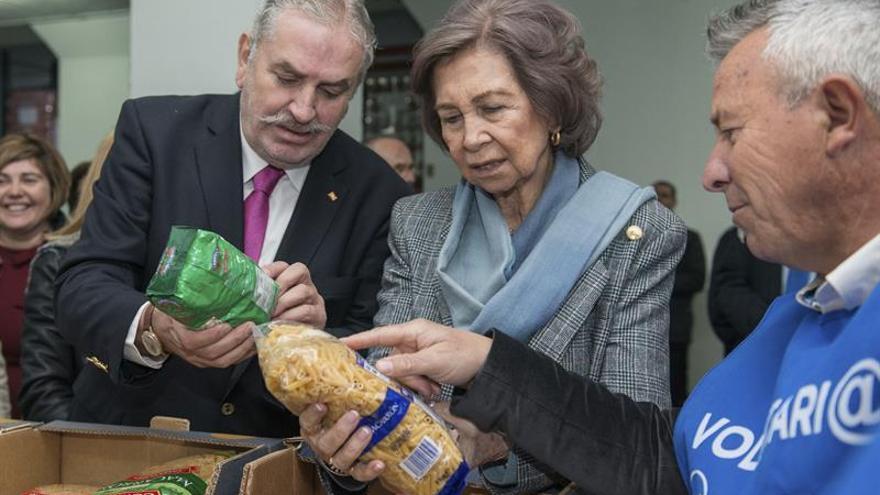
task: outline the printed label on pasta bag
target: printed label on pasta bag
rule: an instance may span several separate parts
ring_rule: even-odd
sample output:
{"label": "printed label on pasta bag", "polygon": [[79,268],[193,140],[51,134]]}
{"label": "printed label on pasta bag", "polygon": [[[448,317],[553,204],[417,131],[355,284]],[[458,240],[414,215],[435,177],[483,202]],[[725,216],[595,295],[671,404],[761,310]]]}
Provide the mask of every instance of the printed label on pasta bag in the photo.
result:
{"label": "printed label on pasta bag", "polygon": [[362,418],[359,423],[359,427],[365,426],[371,429],[372,433],[371,440],[365,448],[363,452],[367,452],[394,430],[406,415],[410,405],[410,401],[405,397],[399,394],[393,388],[388,388],[384,400],[373,414]]}
{"label": "printed label on pasta bag", "polygon": [[392,381],[374,367],[368,362],[359,356],[357,356],[356,361],[358,365],[384,381],[389,387],[393,387],[399,393],[418,406],[436,422],[440,425],[448,424],[427,404],[406,387],[400,386]]}

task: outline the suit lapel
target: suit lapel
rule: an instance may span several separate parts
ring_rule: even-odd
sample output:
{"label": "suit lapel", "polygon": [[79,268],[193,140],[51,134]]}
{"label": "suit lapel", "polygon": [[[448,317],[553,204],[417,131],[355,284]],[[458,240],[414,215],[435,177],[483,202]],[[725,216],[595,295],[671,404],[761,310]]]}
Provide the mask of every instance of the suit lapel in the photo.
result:
{"label": "suit lapel", "polygon": [[[589,317],[609,280],[609,275],[601,257],[583,272],[570,291],[559,308],[541,330],[535,333],[529,341],[529,346],[538,350],[558,363],[570,343]],[[580,181],[581,185],[596,172],[594,168],[584,160],[580,160]],[[593,335],[592,340],[598,340],[607,339],[607,335]]]}
{"label": "suit lapel", "polygon": [[[219,98],[207,112],[207,131],[196,145],[195,156],[201,188],[204,197],[210,229],[238,248],[243,250],[243,175],[239,107],[240,95],[236,94]],[[251,362],[256,358],[252,357],[228,369],[229,373],[223,400],[230,394]]]}
{"label": "suit lapel", "polygon": [[239,94],[219,98],[207,112],[207,131],[196,145],[195,157],[201,188],[205,201],[210,229],[215,232],[240,249],[243,247],[243,179],[241,142],[239,122]]}
{"label": "suit lapel", "polygon": [[308,265],[329,229],[336,214],[340,207],[347,199],[348,187],[339,175],[348,165],[338,148],[337,139],[339,131],[335,135],[329,140],[323,152],[313,161],[299,196],[296,207],[280,244],[276,258],[292,263],[301,262]]}
{"label": "suit lapel", "polygon": [[[435,294],[435,299],[437,302],[437,309],[443,325],[451,327],[455,325],[454,324],[448,304],[443,296],[439,277],[433,277],[433,285],[432,289]],[[435,262],[433,268],[436,272],[436,260],[439,259],[439,252],[444,244],[448,236],[452,221],[452,201],[454,195],[450,197],[450,201],[448,207],[438,208],[438,212],[442,212],[445,216],[439,232],[438,244],[436,248],[436,253],[431,253]]]}
{"label": "suit lapel", "polygon": [[[601,260],[597,260],[580,278],[559,309],[547,324],[530,339],[529,345],[558,362],[574,337],[583,326],[585,322],[590,315],[609,281],[609,274]],[[602,349],[608,336],[595,333],[590,337]]]}

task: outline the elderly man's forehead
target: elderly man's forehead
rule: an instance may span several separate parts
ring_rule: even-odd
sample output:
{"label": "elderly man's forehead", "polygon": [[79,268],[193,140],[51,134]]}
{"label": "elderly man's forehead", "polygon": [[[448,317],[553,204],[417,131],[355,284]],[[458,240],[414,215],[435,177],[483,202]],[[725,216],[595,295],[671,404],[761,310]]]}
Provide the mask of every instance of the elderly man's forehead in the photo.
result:
{"label": "elderly man's forehead", "polygon": [[760,29],[747,36],[735,46],[720,63],[713,78],[712,113],[712,120],[717,126],[718,121],[728,117],[727,112],[730,104],[741,100],[743,92],[747,86],[755,84],[771,75],[771,71],[767,61],[763,57],[763,51],[766,46],[767,36],[767,29]]}

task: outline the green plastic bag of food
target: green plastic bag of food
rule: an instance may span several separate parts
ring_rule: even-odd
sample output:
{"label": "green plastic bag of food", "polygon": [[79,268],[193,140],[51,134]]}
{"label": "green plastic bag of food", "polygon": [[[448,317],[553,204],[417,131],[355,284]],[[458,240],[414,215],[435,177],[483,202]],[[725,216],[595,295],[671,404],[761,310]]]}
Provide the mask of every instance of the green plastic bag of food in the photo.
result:
{"label": "green plastic bag of food", "polygon": [[252,260],[220,236],[212,232],[189,227],[173,226],[165,250],[146,291],[149,300],[158,309],[195,331],[223,321],[233,326],[249,321],[259,324],[269,321],[276,305],[279,289],[276,283]]}
{"label": "green plastic bag of food", "polygon": [[220,463],[232,456],[233,452],[218,452],[207,454],[195,455],[173,460],[159,465],[149,467],[125,480],[111,484],[97,490],[93,495],[204,495],[211,480]]}

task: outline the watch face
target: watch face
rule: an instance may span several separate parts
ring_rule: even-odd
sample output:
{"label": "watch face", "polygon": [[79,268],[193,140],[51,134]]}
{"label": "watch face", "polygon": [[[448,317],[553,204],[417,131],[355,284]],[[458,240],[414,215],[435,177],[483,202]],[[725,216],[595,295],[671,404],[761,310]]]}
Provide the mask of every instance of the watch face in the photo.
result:
{"label": "watch face", "polygon": [[141,341],[148,354],[153,357],[161,357],[164,353],[163,346],[154,332],[150,330],[147,330],[142,333]]}

